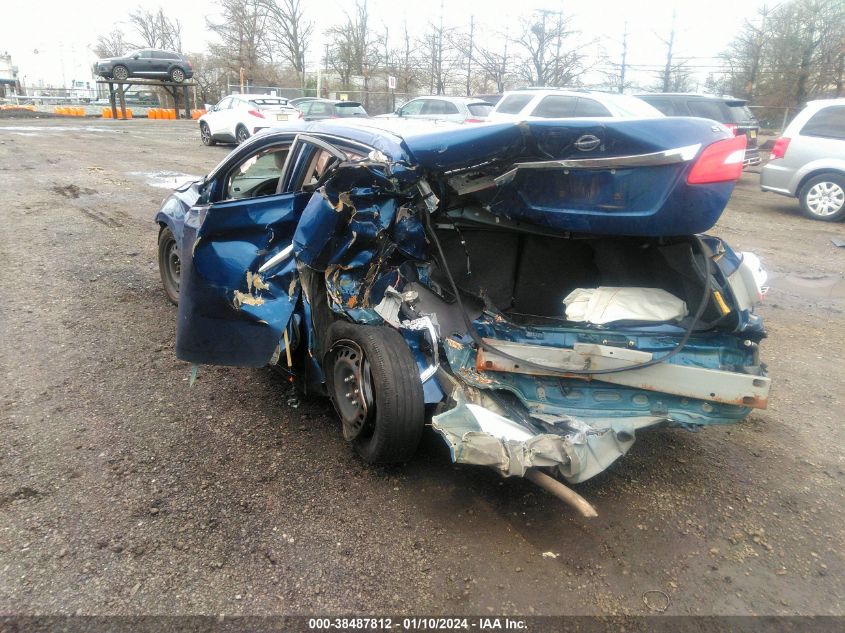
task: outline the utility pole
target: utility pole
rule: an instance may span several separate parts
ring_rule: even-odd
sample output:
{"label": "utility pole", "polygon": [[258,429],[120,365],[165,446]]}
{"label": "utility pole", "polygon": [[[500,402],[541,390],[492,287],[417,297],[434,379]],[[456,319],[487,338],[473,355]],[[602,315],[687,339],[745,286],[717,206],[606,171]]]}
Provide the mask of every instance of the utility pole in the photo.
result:
{"label": "utility pole", "polygon": [[673,50],[675,32],[676,10],[673,10],[671,31],[667,45],[667,58],[663,76],[663,92],[669,92],[672,68]]}
{"label": "utility pole", "polygon": [[471,93],[471,79],[472,59],[473,49],[474,27],[474,16],[471,16],[469,39],[468,52],[466,86],[466,96],[469,97]]}
{"label": "utility pole", "polygon": [[621,95],[624,92],[626,71],[627,49],[628,25],[627,20],[624,24],[623,40],[622,45],[622,59],[620,73],[620,81],[618,91]]}

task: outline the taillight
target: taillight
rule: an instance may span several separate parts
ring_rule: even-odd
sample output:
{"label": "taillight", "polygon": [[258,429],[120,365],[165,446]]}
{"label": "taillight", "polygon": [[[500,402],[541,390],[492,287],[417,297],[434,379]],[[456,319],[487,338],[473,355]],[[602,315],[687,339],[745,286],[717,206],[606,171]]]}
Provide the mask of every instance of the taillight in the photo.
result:
{"label": "taillight", "polygon": [[484,119],[474,118],[469,118],[464,120],[465,123],[482,123],[486,121]]}
{"label": "taillight", "polygon": [[725,123],[723,124],[732,134],[736,135],[738,130],[738,128],[737,124],[729,123]]}
{"label": "taillight", "polygon": [[298,111],[298,118],[300,119],[304,119],[304,113],[302,111]]}
{"label": "taillight", "polygon": [[787,137],[779,137],[774,143],[771,150],[770,155],[770,160],[779,159],[784,157],[788,147],[791,139]]}
{"label": "taillight", "polygon": [[258,110],[249,110],[248,113],[249,114],[253,116],[261,118],[265,118],[263,114]]}
{"label": "taillight", "polygon": [[706,147],[694,164],[687,178],[688,184],[703,184],[723,182],[738,180],[742,173],[746,144],[746,136],[742,135],[718,141]]}

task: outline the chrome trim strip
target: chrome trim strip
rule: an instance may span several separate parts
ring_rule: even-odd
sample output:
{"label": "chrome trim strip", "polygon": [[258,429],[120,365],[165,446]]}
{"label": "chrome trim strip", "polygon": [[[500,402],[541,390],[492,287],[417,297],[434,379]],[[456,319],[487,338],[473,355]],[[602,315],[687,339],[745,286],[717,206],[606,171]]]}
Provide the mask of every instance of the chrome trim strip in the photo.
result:
{"label": "chrome trim strip", "polygon": [[702,143],[651,153],[625,156],[558,160],[516,163],[513,168],[495,179],[497,184],[507,183],[520,169],[608,169],[667,165],[690,161],[696,156],[701,148]]}
{"label": "chrome trim strip", "polygon": [[289,257],[292,253],[294,248],[294,244],[291,244],[272,257],[259,267],[258,272],[263,273]]}

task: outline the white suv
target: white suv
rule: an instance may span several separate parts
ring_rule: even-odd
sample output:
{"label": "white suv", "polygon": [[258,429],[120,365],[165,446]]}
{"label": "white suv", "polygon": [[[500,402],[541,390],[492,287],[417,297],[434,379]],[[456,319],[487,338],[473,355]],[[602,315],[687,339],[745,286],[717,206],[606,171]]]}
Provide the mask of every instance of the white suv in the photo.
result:
{"label": "white suv", "polygon": [[213,145],[218,142],[241,143],[260,130],[285,124],[302,118],[302,113],[290,104],[287,98],[261,94],[238,94],[225,97],[215,105],[208,108],[208,112],[199,119],[199,124],[201,139],[204,145]]}
{"label": "white suv", "polygon": [[791,122],[772,148],[769,161],[762,169],[760,183],[763,190],[798,198],[804,215],[812,219],[826,221],[836,221],[845,218],[845,98],[811,101]]}
{"label": "white suv", "polygon": [[489,121],[516,120],[533,120],[555,118],[654,118],[663,117],[662,113],[652,106],[634,97],[613,93],[583,90],[544,89],[527,89],[505,92],[502,98],[488,116]]}

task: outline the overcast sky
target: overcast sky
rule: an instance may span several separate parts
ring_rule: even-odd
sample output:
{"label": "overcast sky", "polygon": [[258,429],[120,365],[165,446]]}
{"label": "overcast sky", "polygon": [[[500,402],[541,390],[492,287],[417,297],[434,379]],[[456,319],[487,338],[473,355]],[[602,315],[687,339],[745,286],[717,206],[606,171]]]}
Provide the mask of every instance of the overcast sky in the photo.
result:
{"label": "overcast sky", "polygon": [[[670,29],[673,9],[677,11],[676,51],[678,56],[689,58],[701,81],[719,63],[714,58],[728,43],[745,17],[750,17],[765,0],[653,0],[645,3],[628,0],[507,0],[444,0],[445,25],[468,27],[471,16],[475,16],[477,34],[489,42],[499,41],[506,28],[513,34],[520,17],[536,9],[561,10],[573,17],[573,27],[582,32],[581,38],[592,60],[596,59],[600,46],[612,58],[620,57],[623,26],[628,23],[628,62],[637,74],[633,77],[644,84],[654,83],[654,73],[643,67],[663,64],[665,60],[665,46],[657,36],[666,36]],[[98,35],[123,24],[127,13],[138,5],[155,11],[160,4],[182,22],[184,50],[203,51],[210,37],[206,29],[206,17],[214,19],[216,6],[213,1],[179,0],[142,0],[108,4],[100,0],[5,0],[0,14],[7,16],[0,34],[0,51],[9,51],[27,85],[37,85],[39,80],[54,85],[70,84],[71,79],[91,80],[91,64],[96,57],[90,50]],[[406,19],[412,33],[420,34],[428,20],[439,20],[440,7],[438,0],[369,0],[373,22],[382,34],[386,25],[395,45]],[[310,67],[316,68],[322,56],[325,29],[342,18],[344,12],[354,7],[354,0],[306,0],[306,10],[316,23],[315,40],[307,56]]]}

